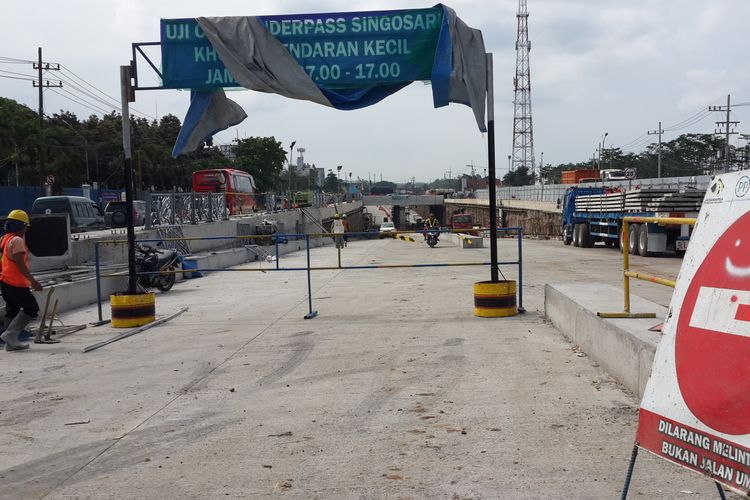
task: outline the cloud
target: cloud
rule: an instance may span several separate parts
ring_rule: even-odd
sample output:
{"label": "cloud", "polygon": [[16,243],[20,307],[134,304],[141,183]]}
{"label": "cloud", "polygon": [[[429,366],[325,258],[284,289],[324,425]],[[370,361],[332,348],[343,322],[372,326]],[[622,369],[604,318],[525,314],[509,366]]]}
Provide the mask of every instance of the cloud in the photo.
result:
{"label": "cloud", "polygon": [[[708,2],[701,0],[529,0],[529,33],[532,44],[531,59],[532,98],[537,155],[545,150],[545,161],[576,161],[588,158],[605,129],[614,143],[631,139],[677,115],[682,116],[710,104],[719,104],[727,92],[737,99],[750,100],[750,70],[744,66],[746,44],[740,43],[750,12],[750,2],[739,0]],[[482,165],[487,152],[469,109],[459,104],[437,110],[432,108],[430,88],[415,84],[373,107],[353,112],[341,112],[308,103],[248,91],[231,93],[250,114],[242,125],[221,135],[225,142],[242,135],[272,135],[285,143],[296,140],[307,148],[307,160],[320,166],[342,164],[358,169],[402,177],[433,178],[467,163]],[[44,16],[39,16],[39,3],[11,1],[3,5],[4,28],[0,33],[0,55],[35,60],[37,46],[44,47],[45,59],[61,63],[109,95],[120,96],[118,66],[129,61],[132,41],[153,41],[159,38],[159,19],[211,15],[243,15],[393,9],[433,5],[391,0],[322,0],[313,4],[299,0],[227,0],[212,3],[196,0],[98,0],[44,2]],[[505,158],[511,149],[517,0],[456,0],[449,3],[468,24],[482,30],[487,49],[494,53],[497,158]],[[134,107],[150,115],[172,113],[183,118],[190,98],[185,91],[140,92]],[[29,83],[1,79],[1,94],[36,108],[36,93]],[[84,117],[91,111],[49,91],[45,96],[48,110],[68,109]],[[741,131],[745,129],[749,107],[736,109]],[[35,30],[28,30],[29,22],[37,22]],[[696,129],[709,126],[709,122],[697,124]]]}

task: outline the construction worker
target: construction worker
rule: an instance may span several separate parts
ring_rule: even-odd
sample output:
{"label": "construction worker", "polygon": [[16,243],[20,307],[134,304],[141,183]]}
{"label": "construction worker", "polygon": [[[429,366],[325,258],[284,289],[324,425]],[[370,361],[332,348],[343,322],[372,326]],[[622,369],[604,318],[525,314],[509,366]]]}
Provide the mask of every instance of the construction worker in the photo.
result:
{"label": "construction worker", "polygon": [[344,229],[343,239],[344,243],[345,248],[346,247],[348,243],[348,238],[347,234],[350,230],[349,226],[349,222],[347,218],[347,214],[343,213],[345,214],[342,214],[342,221]]}
{"label": "construction worker", "polygon": [[336,213],[334,216],[332,231],[334,235],[335,242],[337,250],[343,247],[343,235],[345,231],[345,227],[340,214]]}
{"label": "construction worker", "polygon": [[30,222],[28,214],[22,210],[12,210],[7,217],[4,228],[6,234],[0,239],[0,288],[5,304],[4,331],[0,336],[6,345],[6,351],[12,351],[28,349],[30,345],[20,343],[17,338],[24,329],[38,314],[39,308],[35,298],[28,288],[32,288],[36,291],[41,291],[42,287],[30,272],[28,264],[28,248],[25,241],[25,235]]}

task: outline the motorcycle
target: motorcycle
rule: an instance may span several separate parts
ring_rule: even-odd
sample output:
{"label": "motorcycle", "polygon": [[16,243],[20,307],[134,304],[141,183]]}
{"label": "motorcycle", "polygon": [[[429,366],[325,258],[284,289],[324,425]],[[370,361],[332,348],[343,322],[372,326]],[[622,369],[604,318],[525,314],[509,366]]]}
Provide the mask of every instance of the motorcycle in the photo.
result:
{"label": "motorcycle", "polygon": [[427,242],[431,249],[432,248],[438,243],[439,235],[439,230],[437,229],[429,229],[427,232]]}
{"label": "motorcycle", "polygon": [[174,272],[177,267],[178,259],[178,252],[175,250],[155,248],[147,245],[137,245],[136,262],[136,270],[139,274],[138,278],[138,284],[145,289],[156,287],[163,292],[169,291],[175,283],[176,275]]}

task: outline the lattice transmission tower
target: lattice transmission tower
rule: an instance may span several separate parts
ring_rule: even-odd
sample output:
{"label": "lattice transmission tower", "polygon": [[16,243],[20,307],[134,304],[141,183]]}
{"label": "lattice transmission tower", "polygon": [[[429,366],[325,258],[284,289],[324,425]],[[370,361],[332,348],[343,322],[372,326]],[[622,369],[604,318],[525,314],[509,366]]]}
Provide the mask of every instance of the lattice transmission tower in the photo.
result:
{"label": "lattice transmission tower", "polygon": [[533,173],[535,169],[535,163],[533,147],[533,137],[531,91],[529,55],[531,46],[528,34],[528,19],[527,0],[519,0],[519,6],[517,14],[516,68],[514,83],[515,90],[514,103],[512,162],[511,171],[521,166],[525,166],[529,169],[529,173]]}

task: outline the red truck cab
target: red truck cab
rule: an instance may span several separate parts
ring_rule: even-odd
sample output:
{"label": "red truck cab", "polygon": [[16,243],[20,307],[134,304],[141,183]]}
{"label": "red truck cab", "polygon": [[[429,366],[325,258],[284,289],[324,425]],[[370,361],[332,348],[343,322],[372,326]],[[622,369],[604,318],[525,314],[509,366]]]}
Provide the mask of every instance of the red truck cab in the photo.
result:
{"label": "red truck cab", "polygon": [[463,233],[475,235],[478,233],[478,228],[475,228],[472,215],[465,213],[458,213],[452,215],[451,222],[451,228],[454,233]]}

